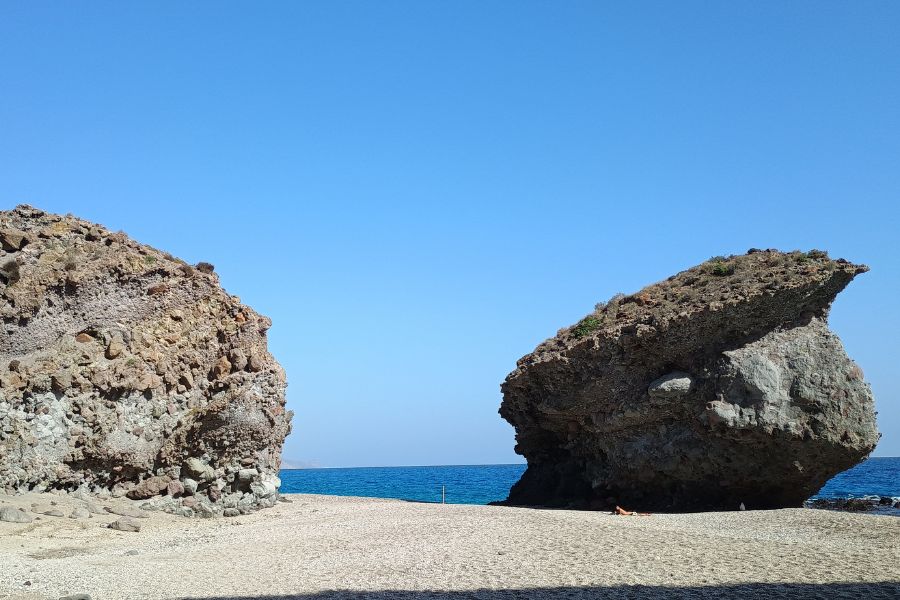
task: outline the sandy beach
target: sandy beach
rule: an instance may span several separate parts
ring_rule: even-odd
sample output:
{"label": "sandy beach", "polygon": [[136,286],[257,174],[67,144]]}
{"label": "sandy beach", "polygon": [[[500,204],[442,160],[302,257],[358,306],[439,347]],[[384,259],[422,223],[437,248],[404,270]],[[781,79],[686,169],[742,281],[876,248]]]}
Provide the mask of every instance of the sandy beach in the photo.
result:
{"label": "sandy beach", "polygon": [[[900,518],[802,509],[623,517],[603,513],[482,506],[421,504],[387,500],[292,494],[275,508],[232,519],[187,519],[154,512],[141,519],[141,532],[120,532],[105,527],[119,516],[95,514],[89,519],[43,516],[29,524],[0,523],[0,599],[55,600],[68,595],[89,594],[92,600],[200,598],[466,598],[590,598],[617,597],[638,598],[893,598],[900,597]],[[68,496],[26,494],[2,497],[1,506],[50,507],[65,514],[85,502]],[[126,504],[126,500],[106,499],[101,504],[111,507]]]}

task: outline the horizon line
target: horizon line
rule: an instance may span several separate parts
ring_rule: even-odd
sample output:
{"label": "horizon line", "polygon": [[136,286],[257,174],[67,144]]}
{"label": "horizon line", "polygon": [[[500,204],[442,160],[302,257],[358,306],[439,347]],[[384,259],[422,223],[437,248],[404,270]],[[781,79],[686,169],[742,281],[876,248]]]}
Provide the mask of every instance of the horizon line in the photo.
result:
{"label": "horizon line", "polygon": [[321,466],[295,467],[282,467],[278,470],[317,470],[340,469],[356,469],[379,468],[416,468],[439,467],[467,467],[490,466],[527,466],[527,462],[519,463],[491,463],[469,464],[441,464],[419,465],[365,465],[334,467]]}
{"label": "horizon line", "polygon": [[[291,470],[325,470],[348,469],[396,468],[415,468],[438,467],[468,467],[491,466],[527,466],[527,462],[521,462],[519,463],[490,463],[468,464],[440,464],[418,465],[366,465],[344,466],[318,466],[296,467],[280,467],[278,471]],[[869,456],[857,463],[860,464],[868,460],[877,459],[900,459],[900,456]]]}

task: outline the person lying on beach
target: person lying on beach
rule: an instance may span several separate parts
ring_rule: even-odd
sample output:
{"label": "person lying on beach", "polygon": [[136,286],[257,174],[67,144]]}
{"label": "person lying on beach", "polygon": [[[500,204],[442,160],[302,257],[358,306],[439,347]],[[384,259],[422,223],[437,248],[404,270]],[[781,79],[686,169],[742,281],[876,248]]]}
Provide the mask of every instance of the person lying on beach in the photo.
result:
{"label": "person lying on beach", "polygon": [[642,512],[628,511],[618,506],[616,506],[612,514],[623,516],[651,516],[651,513]]}

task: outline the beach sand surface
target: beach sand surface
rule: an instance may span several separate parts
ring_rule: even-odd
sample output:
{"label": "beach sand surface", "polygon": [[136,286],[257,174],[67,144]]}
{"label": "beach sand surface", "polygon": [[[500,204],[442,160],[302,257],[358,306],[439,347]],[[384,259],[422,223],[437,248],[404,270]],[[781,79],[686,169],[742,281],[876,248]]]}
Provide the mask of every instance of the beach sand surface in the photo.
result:
{"label": "beach sand surface", "polygon": [[[425,504],[376,499],[289,494],[290,503],[236,518],[187,519],[156,512],[140,520],[140,532],[121,532],[105,527],[119,516],[95,514],[89,519],[47,516],[26,524],[0,522],[0,600],[55,600],[68,595],[89,594],[92,600],[198,598],[311,599],[371,598],[376,600],[426,598],[449,600],[476,598],[749,598],[762,600],[774,598],[900,598],[900,518],[805,509],[659,515],[626,517],[594,512],[483,506]],[[0,506],[55,509],[67,515],[84,501],[65,495],[0,496]],[[108,498],[98,503],[108,506],[138,503]]]}

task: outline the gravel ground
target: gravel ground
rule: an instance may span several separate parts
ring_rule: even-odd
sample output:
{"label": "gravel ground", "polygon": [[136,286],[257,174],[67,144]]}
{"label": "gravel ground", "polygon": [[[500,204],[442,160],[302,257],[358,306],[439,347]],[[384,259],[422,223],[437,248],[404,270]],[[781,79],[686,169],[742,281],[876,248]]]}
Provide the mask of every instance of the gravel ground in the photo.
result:
{"label": "gravel ground", "polygon": [[[105,527],[119,516],[94,514],[88,519],[46,516],[27,524],[0,522],[0,599],[44,600],[82,593],[94,600],[199,598],[408,599],[421,597],[448,600],[471,598],[754,598],[900,598],[900,518],[801,509],[627,517],[587,512],[462,505],[435,505],[386,500],[290,494],[292,503],[233,519],[192,520],[154,513],[140,521],[141,532],[120,532]],[[18,505],[32,510],[32,503],[68,514],[83,502],[69,496],[32,495],[0,497],[0,507]],[[109,507],[126,501],[106,500],[100,503]]]}

